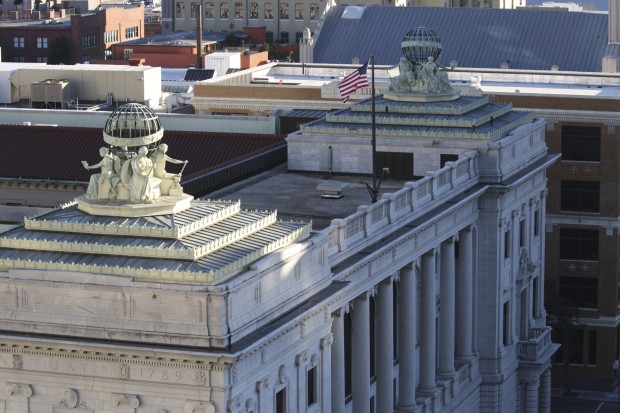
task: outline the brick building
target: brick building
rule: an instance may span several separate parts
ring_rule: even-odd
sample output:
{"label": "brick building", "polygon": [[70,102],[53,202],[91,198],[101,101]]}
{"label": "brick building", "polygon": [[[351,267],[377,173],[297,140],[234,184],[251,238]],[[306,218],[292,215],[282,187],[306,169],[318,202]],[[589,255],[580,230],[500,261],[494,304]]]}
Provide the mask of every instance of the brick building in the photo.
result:
{"label": "brick building", "polygon": [[[2,61],[76,64],[85,62],[91,59],[109,56],[109,50],[112,44],[132,39],[142,38],[144,34],[144,5],[133,5],[120,7],[105,8],[86,14],[49,19],[11,20],[0,22],[0,44],[2,48]],[[31,17],[40,16],[36,12]]]}

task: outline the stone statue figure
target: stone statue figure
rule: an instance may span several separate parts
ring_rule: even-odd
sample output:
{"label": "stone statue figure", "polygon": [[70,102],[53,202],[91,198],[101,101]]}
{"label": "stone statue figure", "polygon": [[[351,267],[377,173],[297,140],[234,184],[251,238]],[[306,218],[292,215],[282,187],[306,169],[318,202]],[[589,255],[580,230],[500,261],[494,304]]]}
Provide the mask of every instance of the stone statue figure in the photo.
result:
{"label": "stone statue figure", "polygon": [[181,174],[170,174],[166,173],[165,168],[166,161],[175,164],[187,164],[188,160],[179,160],[169,157],[166,153],[168,149],[168,144],[160,144],[156,150],[152,153],[150,157],[153,162],[154,166],[154,176],[163,179],[170,178]]}
{"label": "stone statue figure", "polygon": [[82,161],[82,164],[86,170],[101,168],[101,173],[91,175],[86,194],[86,199],[95,200],[101,200],[116,199],[116,184],[119,182],[120,178],[115,170],[115,156],[111,154],[107,147],[100,148],[100,153],[102,160],[98,163],[94,165],[89,165],[87,161]]}
{"label": "stone statue figure", "polygon": [[416,83],[416,79],[411,62],[404,56],[400,58],[399,67],[399,75],[391,79],[391,84],[389,90],[397,92],[404,92],[412,91]]}
{"label": "stone statue figure", "polygon": [[424,84],[424,87],[427,92],[438,93],[451,89],[450,83],[446,73],[447,68],[437,61],[435,60],[433,56],[429,56],[426,62],[421,65],[420,70],[420,76]]}
{"label": "stone statue figure", "polygon": [[144,146],[139,148],[137,156],[136,156],[129,161],[131,168],[131,177],[129,181],[129,188],[131,195],[131,202],[136,203],[152,203],[154,199],[154,194],[152,186],[152,179],[154,171],[152,160],[147,157],[148,149]]}

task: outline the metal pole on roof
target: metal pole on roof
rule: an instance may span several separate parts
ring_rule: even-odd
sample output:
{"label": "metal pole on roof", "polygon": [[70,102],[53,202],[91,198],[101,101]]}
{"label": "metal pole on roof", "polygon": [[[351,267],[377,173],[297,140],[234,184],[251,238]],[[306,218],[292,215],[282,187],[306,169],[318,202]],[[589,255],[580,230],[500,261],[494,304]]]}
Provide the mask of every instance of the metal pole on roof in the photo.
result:
{"label": "metal pole on roof", "polygon": [[197,60],[196,69],[203,69],[202,62],[202,10],[201,3],[197,3],[195,6],[196,20],[197,20],[196,29],[196,34],[197,38],[196,42],[197,50]]}
{"label": "metal pole on roof", "polygon": [[371,128],[372,156],[371,162],[373,182],[372,187],[368,184],[366,185],[371,197],[372,204],[377,202],[382,180],[387,173],[389,173],[389,169],[384,167],[382,169],[381,175],[377,180],[376,166],[376,120],[375,97],[375,84],[374,55],[371,55],[369,61],[371,65],[371,93],[372,98],[371,115]]}

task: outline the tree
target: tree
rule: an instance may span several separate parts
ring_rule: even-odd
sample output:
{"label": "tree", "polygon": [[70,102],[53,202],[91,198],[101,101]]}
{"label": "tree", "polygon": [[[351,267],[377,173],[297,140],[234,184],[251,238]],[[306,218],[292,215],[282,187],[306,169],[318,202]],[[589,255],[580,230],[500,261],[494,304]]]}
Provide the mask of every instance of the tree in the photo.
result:
{"label": "tree", "polygon": [[566,395],[572,395],[572,390],[570,372],[570,363],[573,350],[573,343],[576,337],[576,328],[579,324],[578,309],[572,299],[561,296],[559,289],[558,281],[547,278],[545,281],[545,305],[548,316],[547,320],[549,325],[555,330],[556,334],[560,341],[561,347],[559,351],[561,352],[563,369],[564,389]]}
{"label": "tree", "polygon": [[241,41],[236,35],[234,32],[230,32],[226,37],[225,41],[225,45],[228,47],[238,47],[241,45]]}

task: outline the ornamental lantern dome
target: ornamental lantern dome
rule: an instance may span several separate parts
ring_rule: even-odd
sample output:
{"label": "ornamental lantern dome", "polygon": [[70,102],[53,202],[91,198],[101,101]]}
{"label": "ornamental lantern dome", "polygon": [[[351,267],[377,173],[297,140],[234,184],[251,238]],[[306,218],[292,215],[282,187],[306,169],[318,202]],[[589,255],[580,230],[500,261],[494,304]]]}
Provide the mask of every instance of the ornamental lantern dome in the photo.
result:
{"label": "ornamental lantern dome", "polygon": [[419,27],[411,30],[405,34],[401,43],[401,49],[405,57],[414,65],[419,65],[427,61],[428,57],[432,56],[436,61],[441,53],[442,47],[439,36],[432,30],[424,27]]}
{"label": "ornamental lantern dome", "polygon": [[144,146],[148,148],[150,153],[161,139],[164,131],[160,121],[156,114],[152,110],[145,106],[137,103],[129,103],[121,106],[114,111],[109,117],[104,127],[103,134],[104,141],[112,147],[114,152],[123,159],[127,159],[132,156],[127,156],[128,152],[137,153],[139,147]]}

